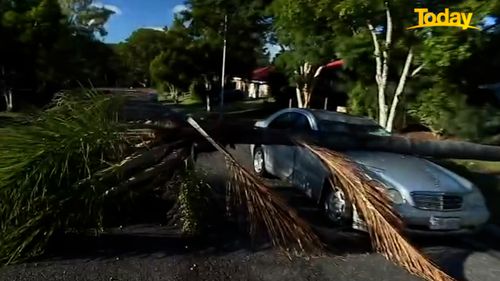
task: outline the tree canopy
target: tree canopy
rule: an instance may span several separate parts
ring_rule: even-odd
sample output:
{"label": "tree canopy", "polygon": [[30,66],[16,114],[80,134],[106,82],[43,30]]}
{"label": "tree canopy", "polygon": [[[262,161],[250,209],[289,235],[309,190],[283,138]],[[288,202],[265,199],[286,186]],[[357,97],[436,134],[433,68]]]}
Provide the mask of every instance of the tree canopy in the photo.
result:
{"label": "tree canopy", "polygon": [[2,40],[0,47],[0,73],[1,87],[0,92],[4,93],[12,88],[16,98],[22,101],[39,103],[45,102],[58,90],[62,88],[91,83],[95,85],[110,83],[109,79],[113,78],[111,62],[112,52],[105,44],[94,38],[93,33],[85,32],[77,32],[81,29],[77,24],[73,24],[62,10],[57,0],[17,1],[4,1],[0,2],[0,36]]}

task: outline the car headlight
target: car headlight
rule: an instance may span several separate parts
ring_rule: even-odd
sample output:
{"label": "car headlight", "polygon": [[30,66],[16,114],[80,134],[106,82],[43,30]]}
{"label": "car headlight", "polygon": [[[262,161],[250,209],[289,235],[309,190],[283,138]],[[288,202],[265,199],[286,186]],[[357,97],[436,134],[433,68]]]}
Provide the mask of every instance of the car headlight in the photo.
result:
{"label": "car headlight", "polygon": [[389,196],[394,204],[399,205],[406,203],[403,197],[399,191],[395,189],[389,189],[388,192]]}
{"label": "car headlight", "polygon": [[478,189],[474,189],[472,193],[471,193],[466,196],[466,200],[467,206],[472,208],[479,207],[484,207],[485,205],[485,200],[483,196]]}

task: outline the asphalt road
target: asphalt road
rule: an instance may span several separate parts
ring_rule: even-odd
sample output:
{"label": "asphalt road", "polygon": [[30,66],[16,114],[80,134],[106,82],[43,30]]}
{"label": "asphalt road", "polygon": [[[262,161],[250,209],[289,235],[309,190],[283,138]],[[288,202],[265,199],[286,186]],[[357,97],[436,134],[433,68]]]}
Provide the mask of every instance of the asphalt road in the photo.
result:
{"label": "asphalt road", "polygon": [[[123,230],[123,234],[106,236],[86,241],[68,239],[60,246],[62,253],[40,261],[7,267],[0,269],[0,280],[38,281],[75,280],[103,281],[120,280],[140,281],[149,280],[273,280],[294,280],[298,281],[315,280],[323,281],[392,280],[419,280],[370,250],[369,241],[365,234],[333,229],[321,217],[313,206],[291,188],[273,180],[271,184],[280,190],[305,219],[310,221],[322,237],[326,239],[332,251],[326,256],[307,259],[298,257],[290,259],[279,252],[269,249],[251,251],[245,241],[240,241],[234,233],[217,233],[213,238],[216,243],[191,243],[166,227],[156,226],[134,226]],[[471,238],[467,242],[459,238],[420,238],[413,241],[438,264],[458,280],[483,281],[498,281],[500,274],[500,258],[498,238],[480,236]],[[197,167],[205,172],[210,183],[215,186],[223,184],[225,170],[223,158],[219,153],[199,154]],[[248,146],[238,146],[230,152],[247,167],[251,164]]]}

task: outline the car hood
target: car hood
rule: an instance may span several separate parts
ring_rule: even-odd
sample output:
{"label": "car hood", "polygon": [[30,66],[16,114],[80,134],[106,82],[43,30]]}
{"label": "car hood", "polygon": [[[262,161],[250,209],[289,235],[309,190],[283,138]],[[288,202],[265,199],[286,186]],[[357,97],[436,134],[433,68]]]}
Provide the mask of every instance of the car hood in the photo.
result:
{"label": "car hood", "polygon": [[472,191],[473,187],[472,183],[444,168],[424,159],[413,156],[382,152],[353,151],[347,153],[351,158],[368,170],[370,175],[385,183],[391,187],[407,193],[418,191],[427,192],[468,193]]}

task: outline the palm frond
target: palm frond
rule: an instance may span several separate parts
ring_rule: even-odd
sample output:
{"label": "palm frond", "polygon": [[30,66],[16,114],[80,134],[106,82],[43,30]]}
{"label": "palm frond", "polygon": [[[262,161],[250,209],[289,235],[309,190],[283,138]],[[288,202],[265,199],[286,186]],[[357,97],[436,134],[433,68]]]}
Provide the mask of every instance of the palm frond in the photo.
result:
{"label": "palm frond", "polygon": [[287,205],[286,201],[276,194],[259,178],[254,175],[238,163],[231,154],[209,136],[198,124],[195,120],[189,117],[188,122],[214,146],[218,151],[224,155],[229,172],[229,183],[228,190],[230,198],[238,206],[245,206],[250,224],[250,234],[256,234],[258,227],[264,225],[271,240],[274,246],[290,251],[303,252],[320,252],[323,248],[323,244],[307,223],[298,216],[296,212]]}
{"label": "palm frond", "polygon": [[331,178],[332,184],[339,183],[336,185],[342,189],[351,203],[353,203],[360,215],[367,222],[368,229],[374,249],[382,254],[388,259],[403,267],[413,274],[430,281],[450,281],[454,279],[441,270],[421,253],[405,239],[400,230],[402,224],[400,219],[393,209],[391,201],[384,186],[380,182],[373,180],[355,163],[343,154],[326,149],[312,146],[306,144],[302,144],[323,161],[334,177]]}
{"label": "palm frond", "polygon": [[2,234],[0,238],[0,262],[8,263],[38,255],[44,251],[47,242],[55,232],[68,225],[89,226],[99,226],[103,198],[102,193],[106,187],[105,183],[92,179],[98,171],[105,170],[125,157],[129,146],[142,141],[144,136],[127,134],[127,128],[117,120],[122,100],[116,97],[102,96],[91,93],[62,96],[48,109],[26,124],[12,124],[0,129],[0,230]]}

